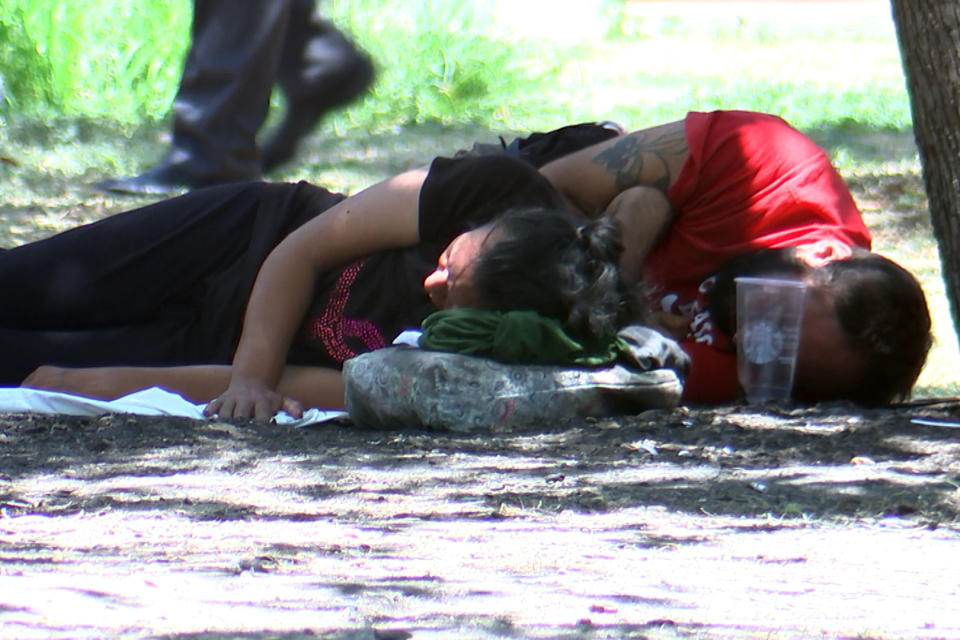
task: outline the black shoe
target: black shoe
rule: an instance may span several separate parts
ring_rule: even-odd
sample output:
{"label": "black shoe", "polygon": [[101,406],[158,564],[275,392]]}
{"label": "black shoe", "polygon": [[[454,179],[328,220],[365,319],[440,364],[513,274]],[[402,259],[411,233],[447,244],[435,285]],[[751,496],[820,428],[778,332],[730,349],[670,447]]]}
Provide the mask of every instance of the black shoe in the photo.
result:
{"label": "black shoe", "polygon": [[361,54],[356,57],[352,63],[343,67],[335,73],[324,78],[318,84],[318,89],[307,96],[290,101],[284,118],[270,138],[261,147],[260,153],[263,170],[267,172],[288,161],[294,156],[301,140],[312,131],[321,117],[330,110],[344,106],[352,101],[365,91],[372,83],[375,73],[374,67],[369,58]]}
{"label": "black shoe", "polygon": [[187,174],[177,167],[166,163],[159,163],[138,176],[130,177],[110,178],[97,183],[93,186],[99,190],[117,193],[137,195],[165,195],[185,190],[194,186],[192,181]]}
{"label": "black shoe", "polygon": [[200,178],[179,166],[165,162],[161,162],[138,176],[106,179],[94,185],[95,189],[116,193],[151,196],[158,195],[167,195],[195,188],[225,183],[249,180],[259,180],[259,176],[246,176],[226,177],[222,179]]}

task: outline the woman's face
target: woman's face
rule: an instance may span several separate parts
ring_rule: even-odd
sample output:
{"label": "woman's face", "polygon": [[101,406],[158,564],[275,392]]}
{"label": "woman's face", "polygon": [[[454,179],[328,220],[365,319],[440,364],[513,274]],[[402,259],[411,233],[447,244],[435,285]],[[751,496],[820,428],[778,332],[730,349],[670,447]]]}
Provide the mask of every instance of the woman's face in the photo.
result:
{"label": "woman's face", "polygon": [[446,309],[467,307],[480,308],[482,305],[473,283],[473,267],[492,231],[488,225],[459,235],[448,245],[439,258],[436,269],[424,279],[424,289],[434,306],[440,309]]}

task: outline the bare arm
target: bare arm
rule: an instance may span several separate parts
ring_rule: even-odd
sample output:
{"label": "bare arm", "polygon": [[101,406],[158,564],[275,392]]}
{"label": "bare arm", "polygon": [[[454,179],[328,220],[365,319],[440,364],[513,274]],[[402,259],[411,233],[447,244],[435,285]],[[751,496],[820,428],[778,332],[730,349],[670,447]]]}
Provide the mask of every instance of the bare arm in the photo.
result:
{"label": "bare arm", "polygon": [[[231,368],[227,365],[194,365],[173,367],[118,367],[70,368],[41,366],[23,381],[22,386],[33,388],[67,392],[104,400],[111,400],[145,388],[156,386],[178,393],[194,403],[208,402],[225,391],[231,381]],[[277,391],[285,398],[280,408],[299,418],[304,407],[318,407],[328,409],[341,409],[344,404],[344,388],[341,374],[339,370],[316,367],[285,366],[277,384]]]}
{"label": "bare arm", "polygon": [[641,279],[643,266],[649,254],[669,228],[673,218],[673,212],[668,200],[660,190],[652,187],[638,186],[624,190],[611,201],[606,213],[618,221],[620,225],[624,249],[620,261],[621,273],[629,279],[637,280]]}
{"label": "bare arm", "polygon": [[427,173],[427,169],[417,169],[377,184],[347,199],[312,220],[283,240],[270,254],[261,268],[249,299],[241,337],[234,357],[229,386],[206,407],[208,414],[217,413],[225,417],[269,417],[282,405],[284,397],[277,387],[293,336],[310,302],[319,273],[376,251],[415,245],[419,240],[418,220],[419,192]]}
{"label": "bare arm", "polygon": [[597,215],[607,210],[614,198],[631,187],[648,186],[664,191],[673,183],[689,154],[686,141],[683,120],[619,136],[558,159],[544,166],[541,171],[554,185],[588,215]]}
{"label": "bare arm", "polygon": [[22,387],[66,392],[104,400],[112,400],[136,391],[155,386],[179,393],[192,402],[199,403],[208,401],[226,388],[230,378],[230,368],[226,365],[202,365],[178,367],[131,367],[127,366],[105,367],[73,368],[44,365],[36,369],[21,383]]}

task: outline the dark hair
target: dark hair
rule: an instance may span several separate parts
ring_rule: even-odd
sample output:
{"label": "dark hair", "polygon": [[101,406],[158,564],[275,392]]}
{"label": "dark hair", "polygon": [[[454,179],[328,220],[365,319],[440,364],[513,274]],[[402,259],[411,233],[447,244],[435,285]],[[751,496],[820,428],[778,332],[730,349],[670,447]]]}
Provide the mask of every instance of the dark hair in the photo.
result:
{"label": "dark hair", "polygon": [[868,405],[882,404],[907,398],[923,366],[932,343],[931,322],[924,293],[915,277],[893,261],[863,249],[856,249],[850,258],[832,262],[812,272],[815,286],[826,289],[833,296],[838,320],[854,347],[864,358],[860,378],[849,399]]}
{"label": "dark hair", "polygon": [[746,276],[779,277],[801,280],[805,279],[812,270],[808,265],[796,257],[794,248],[783,248],[762,250],[738,256],[724,263],[716,273],[713,286],[708,295],[708,302],[712,318],[720,329],[731,336],[736,333],[736,277]]}
{"label": "dark hair", "polygon": [[571,335],[581,338],[602,339],[612,337],[629,320],[646,318],[646,308],[638,287],[626,287],[621,280],[617,262],[623,250],[619,225],[608,217],[586,220],[565,210],[538,207],[508,210],[491,223],[490,245],[481,252],[474,266],[473,278],[477,292],[487,306],[500,310],[532,310],[560,321]]}
{"label": "dark hair", "polygon": [[924,364],[932,342],[930,318],[924,294],[918,282],[909,272],[890,260],[861,248],[854,248],[851,258],[830,262],[819,268],[812,268],[796,258],[793,247],[749,254],[730,261],[717,272],[715,285],[710,295],[710,309],[717,326],[732,335],[736,330],[736,313],[735,277],[755,275],[789,277],[807,280],[817,292],[832,299],[838,321],[850,345],[860,360],[855,379],[843,380],[840,386],[828,375],[815,381],[821,388],[801,388],[799,379],[796,395],[806,401],[845,399],[867,405],[878,405],[907,398]]}

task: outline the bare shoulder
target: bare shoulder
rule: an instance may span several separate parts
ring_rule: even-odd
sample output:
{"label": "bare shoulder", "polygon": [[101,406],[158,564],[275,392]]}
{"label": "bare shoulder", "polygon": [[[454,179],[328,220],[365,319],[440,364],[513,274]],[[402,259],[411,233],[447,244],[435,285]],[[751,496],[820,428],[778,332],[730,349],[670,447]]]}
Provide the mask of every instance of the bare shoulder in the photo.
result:
{"label": "bare shoulder", "polygon": [[597,150],[591,161],[611,176],[618,189],[623,190],[639,185],[652,186],[665,191],[675,179],[687,157],[689,150],[685,136],[683,120],[648,129],[638,130],[612,140]]}
{"label": "bare shoulder", "polygon": [[343,263],[380,251],[411,246],[419,242],[419,193],[427,174],[426,168],[409,171],[374,185],[346,199],[315,217],[288,237],[289,243],[296,251],[312,254],[318,267],[324,268]]}
{"label": "bare shoulder", "polygon": [[664,191],[674,182],[689,154],[685,133],[684,121],[677,121],[655,127],[636,131],[610,139],[559,159],[543,167],[541,171],[557,188],[577,204],[585,213],[594,214],[604,210],[615,197],[631,187],[648,186]]}

